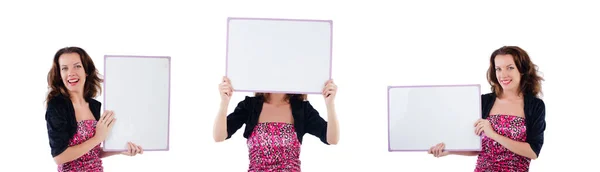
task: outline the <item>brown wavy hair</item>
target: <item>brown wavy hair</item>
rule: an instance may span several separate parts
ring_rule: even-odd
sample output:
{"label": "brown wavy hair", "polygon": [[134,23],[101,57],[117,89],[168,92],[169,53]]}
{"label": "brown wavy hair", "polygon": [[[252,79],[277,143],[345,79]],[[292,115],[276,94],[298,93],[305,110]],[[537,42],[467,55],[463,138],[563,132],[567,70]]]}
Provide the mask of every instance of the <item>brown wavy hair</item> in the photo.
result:
{"label": "brown wavy hair", "polygon": [[[307,100],[307,94],[286,94],[285,98],[283,99],[286,101],[290,101],[288,100],[294,99],[298,100],[303,101]],[[264,98],[265,102],[269,102],[270,93],[255,93],[255,97],[260,97]]]}
{"label": "brown wavy hair", "polygon": [[64,54],[73,53],[77,53],[79,56],[86,74],[86,80],[84,84],[84,91],[83,95],[85,99],[93,98],[101,93],[101,84],[104,80],[99,77],[99,73],[93,62],[91,58],[85,50],[79,47],[66,47],[57,51],[54,57],[52,65],[47,77],[48,87],[49,90],[46,98],[46,102],[48,102],[53,98],[57,96],[63,96],[67,98],[71,98],[68,91],[62,80],[60,72],[59,57]]}
{"label": "brown wavy hair", "polygon": [[518,70],[521,75],[521,79],[520,84],[518,88],[519,93],[526,95],[532,95],[538,97],[544,93],[542,93],[541,82],[545,80],[538,74],[538,66],[531,61],[529,56],[527,52],[521,48],[517,46],[504,46],[492,52],[490,59],[490,65],[487,72],[487,76],[488,82],[491,86],[491,91],[500,97],[504,91],[500,85],[496,76],[495,63],[495,57],[499,55],[511,55]]}

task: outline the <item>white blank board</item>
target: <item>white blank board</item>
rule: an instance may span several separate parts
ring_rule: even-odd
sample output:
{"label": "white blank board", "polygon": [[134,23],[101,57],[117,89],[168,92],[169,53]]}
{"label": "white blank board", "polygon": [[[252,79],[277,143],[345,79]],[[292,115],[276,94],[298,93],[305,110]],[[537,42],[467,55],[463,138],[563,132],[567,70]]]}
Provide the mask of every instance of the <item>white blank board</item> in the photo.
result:
{"label": "white blank board", "polygon": [[104,143],[104,150],[109,151],[122,151],[127,149],[127,142],[130,141],[143,147],[144,150],[155,151],[167,151],[169,148],[169,123],[170,101],[170,57],[138,56],[105,56],[104,95],[104,110],[114,110],[116,121],[112,130]]}
{"label": "white blank board", "polygon": [[226,65],[226,75],[231,81],[234,91],[251,92],[293,93],[320,94],[327,80],[331,79],[332,39],[332,21],[318,20],[265,19],[249,18],[228,18]]}
{"label": "white blank board", "polygon": [[481,137],[476,135],[474,124],[478,119],[481,119],[481,97],[479,85],[453,85],[449,86],[439,85],[434,85],[430,86],[392,86],[388,88],[389,141],[389,151],[427,151],[431,147],[444,141],[446,150],[481,150]]}

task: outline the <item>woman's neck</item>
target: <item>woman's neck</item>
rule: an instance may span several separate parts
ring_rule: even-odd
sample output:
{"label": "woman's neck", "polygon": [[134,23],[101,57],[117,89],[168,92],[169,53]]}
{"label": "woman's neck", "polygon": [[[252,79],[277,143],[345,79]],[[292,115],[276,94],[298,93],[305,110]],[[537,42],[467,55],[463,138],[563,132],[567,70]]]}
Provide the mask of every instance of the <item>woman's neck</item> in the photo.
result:
{"label": "woman's neck", "polygon": [[286,99],[285,98],[286,95],[284,94],[270,94],[269,97],[269,103],[272,104],[277,105],[286,104],[288,103]]}
{"label": "woman's neck", "polygon": [[71,95],[70,98],[73,104],[76,105],[81,105],[85,103],[86,103],[86,101],[82,94],[78,93],[74,93],[72,92],[69,94]]}
{"label": "woman's neck", "polygon": [[503,92],[500,98],[502,99],[509,100],[519,100],[523,98],[523,97],[522,93],[521,93],[517,91],[511,91],[507,90]]}

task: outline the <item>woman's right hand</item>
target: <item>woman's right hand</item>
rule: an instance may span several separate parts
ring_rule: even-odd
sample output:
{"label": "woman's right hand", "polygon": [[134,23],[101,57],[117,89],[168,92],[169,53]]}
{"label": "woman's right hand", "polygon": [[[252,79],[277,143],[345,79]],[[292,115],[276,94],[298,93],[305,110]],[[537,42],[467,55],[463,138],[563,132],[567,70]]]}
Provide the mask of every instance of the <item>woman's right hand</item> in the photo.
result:
{"label": "woman's right hand", "polygon": [[445,156],[449,154],[449,152],[444,150],[445,146],[445,144],[444,143],[440,143],[434,146],[429,149],[428,154],[433,154],[435,158],[436,156],[437,158]]}
{"label": "woman's right hand", "polygon": [[97,121],[95,137],[97,137],[101,140],[104,141],[107,137],[109,133],[114,125],[113,125],[116,120],[114,117],[114,112],[108,110],[104,112],[104,113],[98,122]]}
{"label": "woman's right hand", "polygon": [[231,97],[233,92],[233,88],[232,88],[230,80],[225,76],[224,76],[221,83],[219,85],[219,90],[221,98],[221,101],[225,103],[228,103]]}

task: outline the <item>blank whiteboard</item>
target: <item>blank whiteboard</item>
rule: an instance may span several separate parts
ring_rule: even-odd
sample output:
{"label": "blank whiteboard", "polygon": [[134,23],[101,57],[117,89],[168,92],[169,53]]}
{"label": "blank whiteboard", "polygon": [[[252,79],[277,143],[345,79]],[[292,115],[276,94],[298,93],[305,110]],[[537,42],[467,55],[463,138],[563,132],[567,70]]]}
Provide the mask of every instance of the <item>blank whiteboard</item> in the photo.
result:
{"label": "blank whiteboard", "polygon": [[397,151],[427,151],[433,146],[441,142],[445,142],[445,150],[462,151],[479,151],[481,148],[481,137],[476,135],[474,124],[478,119],[481,119],[481,102],[480,85],[431,85],[427,86],[388,86],[388,144],[390,152]]}
{"label": "blank whiteboard", "polygon": [[234,91],[249,92],[291,93],[306,94],[320,94],[326,83],[331,77],[332,49],[332,20],[305,20],[283,19],[237,18],[228,18],[227,33],[226,68],[226,75],[231,81]]}
{"label": "blank whiteboard", "polygon": [[128,56],[106,55],[104,67],[104,110],[113,110],[115,114],[116,122],[107,139],[105,140],[103,149],[106,151],[122,151],[127,150],[127,142],[131,141],[136,144],[141,146],[146,151],[169,151],[169,145],[170,96],[170,57],[148,56]]}

